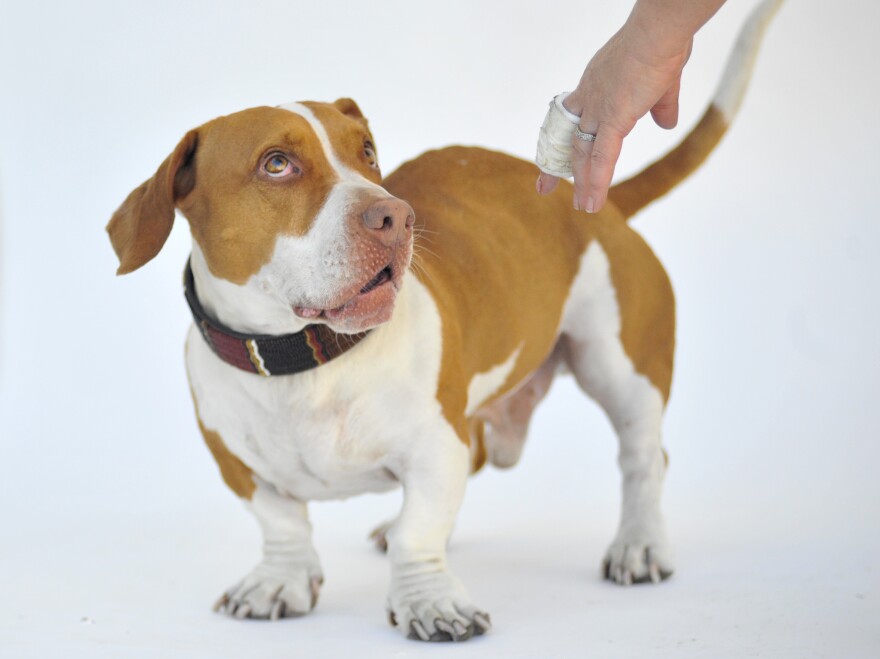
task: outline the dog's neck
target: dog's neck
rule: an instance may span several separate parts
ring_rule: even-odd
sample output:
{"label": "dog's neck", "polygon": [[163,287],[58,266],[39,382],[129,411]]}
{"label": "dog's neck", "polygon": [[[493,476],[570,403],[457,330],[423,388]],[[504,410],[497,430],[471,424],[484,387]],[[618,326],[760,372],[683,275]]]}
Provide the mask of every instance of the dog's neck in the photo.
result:
{"label": "dog's neck", "polygon": [[[338,334],[324,324],[312,324],[293,332],[272,333],[245,331],[234,329],[218,319],[215,305],[214,316],[206,310],[200,300],[191,258],[184,272],[184,292],[198,330],[216,355],[223,361],[244,371],[265,376],[297,374],[320,366],[350,350],[364,339],[369,332],[365,331],[354,334]],[[217,298],[217,286],[213,290],[215,302]],[[203,281],[211,282],[213,278],[205,277]]]}
{"label": "dog's neck", "polygon": [[234,331],[249,334],[280,335],[299,332],[308,325],[307,321],[296,316],[290,306],[280,300],[276,300],[256,289],[256,284],[252,282],[241,285],[234,284],[211,274],[202,251],[194,240],[191,258],[191,266],[200,304],[204,310],[210,317]]}

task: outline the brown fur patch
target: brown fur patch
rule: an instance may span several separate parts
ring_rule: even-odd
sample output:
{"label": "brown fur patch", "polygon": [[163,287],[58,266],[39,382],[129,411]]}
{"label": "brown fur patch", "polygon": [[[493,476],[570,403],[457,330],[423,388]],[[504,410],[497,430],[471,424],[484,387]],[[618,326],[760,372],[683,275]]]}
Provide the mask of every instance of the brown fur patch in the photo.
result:
{"label": "brown fur patch", "polygon": [[[502,395],[539,367],[553,348],[563,306],[591,232],[572,226],[570,201],[561,192],[543,198],[534,193],[535,166],[505,155],[474,148],[454,147],[428,153],[402,167],[385,181],[385,187],[393,194],[410,202],[416,213],[417,236],[413,270],[431,292],[441,314],[443,351],[438,395],[444,414],[464,442],[470,439],[465,417],[468,385],[474,376],[506,361],[519,346],[523,346],[514,368],[498,395]],[[587,226],[586,218],[579,216],[581,227]]]}
{"label": "brown fur patch", "polygon": [[483,420],[474,417],[469,419],[472,461],[471,468],[471,473],[477,473],[486,463],[488,458],[485,443],[485,424]]}
{"label": "brown fur patch", "polygon": [[413,268],[438,305],[442,321],[443,354],[437,395],[445,416],[463,441],[469,444],[471,435],[465,415],[468,386],[474,376],[506,361],[521,344],[522,350],[508,379],[486,404],[510,392],[540,367],[554,348],[565,302],[589,241],[598,240],[608,255],[622,316],[621,340],[637,371],[644,374],[668,397],[674,341],[674,303],[667,276],[646,243],[625,223],[622,214],[612,203],[592,217],[571,208],[572,187],[563,181],[551,195],[541,197],[533,191],[538,169],[533,165],[506,155],[475,148],[453,147],[428,153],[402,166],[383,183],[392,194],[408,201],[415,209],[418,235]]}
{"label": "brown fur patch", "polygon": [[[234,283],[243,284],[270,260],[278,237],[286,235],[300,236],[307,233],[337,178],[313,130],[305,118],[284,109],[261,107],[247,110],[213,120],[199,128],[200,142],[196,155],[196,184],[193,192],[178,204],[189,221],[193,237],[202,250],[211,273]],[[263,157],[276,151],[285,155],[302,171],[301,175],[284,180],[275,180],[259,172]]]}
{"label": "brown fur patch", "polygon": [[189,131],[169,157],[161,164],[155,175],[133,191],[114,214],[107,226],[107,231],[120,263],[117,274],[126,274],[137,269],[156,256],[165,242],[172,228],[174,217],[175,201],[189,193],[194,185],[194,172],[192,160],[198,141],[197,131]]}
{"label": "brown fur patch", "polygon": [[197,414],[198,425],[206,443],[220,469],[221,475],[224,481],[239,497],[250,500],[256,488],[252,472],[238,457],[231,453],[224,443],[219,433],[206,428]]}

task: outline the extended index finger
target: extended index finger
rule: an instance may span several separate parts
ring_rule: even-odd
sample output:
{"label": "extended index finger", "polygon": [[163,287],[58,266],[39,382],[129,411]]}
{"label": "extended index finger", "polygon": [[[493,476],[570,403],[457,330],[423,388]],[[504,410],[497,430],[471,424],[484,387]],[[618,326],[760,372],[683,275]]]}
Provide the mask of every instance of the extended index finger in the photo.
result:
{"label": "extended index finger", "polygon": [[574,188],[574,196],[573,205],[576,210],[586,210],[586,205],[590,192],[590,179],[592,163],[591,159],[593,143],[574,136],[572,140],[572,157],[571,157]]}
{"label": "extended index finger", "polygon": [[[616,164],[622,149],[623,135],[610,126],[600,124],[590,154],[587,180],[581,182],[581,186],[575,186],[583,189],[583,196],[578,198],[582,208],[591,213],[597,212],[604,206]],[[575,170],[576,178],[579,172]]]}

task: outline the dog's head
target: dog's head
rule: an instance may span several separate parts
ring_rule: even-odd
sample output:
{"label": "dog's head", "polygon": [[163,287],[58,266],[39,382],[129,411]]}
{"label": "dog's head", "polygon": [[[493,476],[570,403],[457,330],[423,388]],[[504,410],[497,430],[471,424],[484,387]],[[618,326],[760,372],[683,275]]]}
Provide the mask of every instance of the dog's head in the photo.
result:
{"label": "dog's head", "polygon": [[216,119],[188,132],[154,176],[131,193],[106,227],[120,263],[118,274],[130,273],[156,256],[168,237],[177,208],[189,220],[192,236],[212,276],[240,288],[249,296],[270,296],[272,301],[285,305],[296,318],[311,322],[324,322],[336,331],[352,333],[375,327],[390,318],[396,296],[412,254],[413,212],[409,205],[386,192],[379,184],[381,179],[374,143],[366,121],[354,101],[341,99],[332,104],[308,102],[275,108],[258,107]]}

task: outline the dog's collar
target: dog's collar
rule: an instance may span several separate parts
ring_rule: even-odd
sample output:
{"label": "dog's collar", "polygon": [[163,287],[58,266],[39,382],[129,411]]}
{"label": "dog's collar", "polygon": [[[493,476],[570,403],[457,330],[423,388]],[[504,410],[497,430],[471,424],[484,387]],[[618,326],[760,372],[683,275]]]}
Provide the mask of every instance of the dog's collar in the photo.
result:
{"label": "dog's collar", "polygon": [[368,332],[348,335],[335,332],[323,324],[309,325],[299,332],[285,335],[251,335],[237,332],[208,317],[198,300],[191,264],[188,259],[184,274],[184,292],[196,325],[215,354],[224,361],[240,369],[265,376],[294,374],[320,366],[344,353],[362,340]]}

